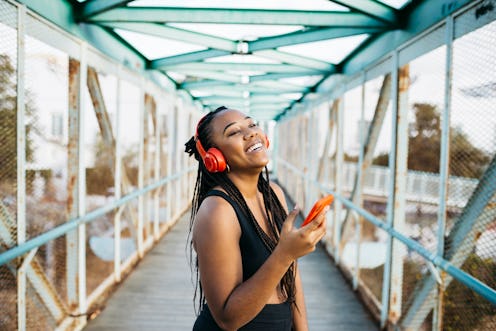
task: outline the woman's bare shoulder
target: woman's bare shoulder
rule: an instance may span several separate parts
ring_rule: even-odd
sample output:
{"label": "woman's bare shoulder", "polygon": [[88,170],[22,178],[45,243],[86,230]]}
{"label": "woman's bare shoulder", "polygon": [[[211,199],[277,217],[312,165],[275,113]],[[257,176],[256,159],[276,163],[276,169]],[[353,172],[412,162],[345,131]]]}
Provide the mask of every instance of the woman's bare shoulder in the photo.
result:
{"label": "woman's bare shoulder", "polygon": [[286,201],[284,192],[282,188],[276,183],[272,181],[271,180],[270,185],[271,187],[274,192],[283,206],[287,211],[287,203]]}
{"label": "woman's bare shoulder", "polygon": [[220,239],[225,236],[232,236],[232,234],[240,231],[236,214],[230,203],[223,198],[218,196],[209,196],[203,200],[198,210],[195,220],[193,231],[193,241],[196,242],[202,237],[216,236]]}
{"label": "woman's bare shoulder", "polygon": [[276,182],[272,181],[270,181],[270,185],[272,189],[273,189],[276,194],[284,194],[283,190],[282,189]]}

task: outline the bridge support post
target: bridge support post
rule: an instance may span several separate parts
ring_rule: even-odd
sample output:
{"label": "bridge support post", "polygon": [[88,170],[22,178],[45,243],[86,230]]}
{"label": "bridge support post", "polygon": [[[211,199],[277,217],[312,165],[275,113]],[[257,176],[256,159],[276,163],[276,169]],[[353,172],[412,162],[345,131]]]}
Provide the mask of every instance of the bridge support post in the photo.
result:
{"label": "bridge support post", "polygon": [[[391,152],[389,158],[390,173],[393,174],[390,184],[390,196],[388,200],[387,223],[397,231],[401,233],[405,222],[405,196],[407,172],[408,140],[408,120],[407,116],[408,106],[409,71],[408,64],[399,69],[398,60],[398,51],[393,52],[392,85],[392,122],[392,141]],[[382,296],[381,323],[381,327],[385,326],[388,319],[393,325],[397,323],[401,315],[402,290],[403,274],[403,259],[405,247],[399,242],[389,236],[387,244],[387,253],[384,270]]]}
{"label": "bridge support post", "polygon": [[[343,131],[344,121],[344,99],[340,97],[337,101],[336,122],[337,122],[336,143],[336,155],[334,159],[335,165],[334,181],[335,185],[335,191],[338,195],[342,194],[343,164],[344,162],[343,137],[344,129]],[[335,261],[338,265],[340,261],[341,250],[339,244],[341,240],[341,227],[343,223],[342,214],[342,204],[340,200],[336,200],[334,203],[334,228],[333,233],[334,235]]]}
{"label": "bridge support post", "polygon": [[[452,64],[452,60],[454,23],[454,19],[451,14],[446,20],[445,34],[446,38],[446,52],[445,75],[445,91],[444,108],[441,115],[441,139],[440,154],[439,202],[437,226],[437,255],[444,259],[444,252],[446,224],[446,215],[448,196],[449,169],[450,123],[451,98]],[[441,270],[440,284],[438,284],[436,296],[437,298],[437,304],[435,305],[433,317],[433,329],[441,331],[443,322],[443,302],[445,286],[444,285],[446,278],[446,273]]]}
{"label": "bridge support post", "polygon": [[[398,68],[398,98],[392,102],[397,102],[397,110],[396,119],[397,123],[396,132],[396,144],[394,182],[393,226],[396,231],[404,234],[406,200],[405,195],[407,182],[408,142],[408,99],[409,77],[409,65]],[[391,285],[390,307],[389,316],[391,320],[395,325],[401,316],[402,302],[403,268],[403,259],[405,255],[405,246],[397,240],[393,240],[392,250]]]}
{"label": "bridge support post", "polygon": [[[16,106],[17,110],[16,119],[17,124],[16,133],[17,148],[16,152],[17,162],[16,168],[17,176],[17,227],[16,231],[17,245],[24,243],[26,239],[26,192],[25,173],[26,163],[25,156],[26,142],[25,119],[25,70],[24,66],[25,60],[25,32],[26,6],[22,5],[17,8],[17,69],[16,86],[17,102]],[[17,320],[18,330],[26,330],[26,293],[27,281],[25,268],[18,267],[16,276],[17,282]],[[10,234],[14,232],[7,228],[4,235],[12,239]],[[6,217],[2,214],[2,218]],[[19,260],[17,265],[20,265]]]}
{"label": "bridge support post", "polygon": [[[85,211],[84,191],[85,187],[85,176],[83,154],[82,148],[84,139],[84,131],[82,117],[82,110],[84,106],[84,90],[87,80],[86,43],[81,45],[80,60],[72,59],[69,60],[69,103],[68,107],[69,111],[68,154],[68,185],[67,189],[68,197],[68,218],[71,219],[84,215]],[[80,314],[86,313],[86,251],[85,247],[86,243],[86,229],[84,224],[81,224],[73,231],[67,233],[66,238],[67,255],[66,258],[67,296],[69,309],[75,310]]]}

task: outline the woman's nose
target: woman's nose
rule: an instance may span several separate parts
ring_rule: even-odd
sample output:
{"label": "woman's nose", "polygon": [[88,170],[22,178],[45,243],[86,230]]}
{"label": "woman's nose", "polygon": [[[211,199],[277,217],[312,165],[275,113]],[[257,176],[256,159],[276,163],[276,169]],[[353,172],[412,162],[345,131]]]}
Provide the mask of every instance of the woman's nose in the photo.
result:
{"label": "woman's nose", "polygon": [[247,133],[246,131],[245,138],[247,139],[251,138],[257,134],[257,131],[253,128],[248,128]]}

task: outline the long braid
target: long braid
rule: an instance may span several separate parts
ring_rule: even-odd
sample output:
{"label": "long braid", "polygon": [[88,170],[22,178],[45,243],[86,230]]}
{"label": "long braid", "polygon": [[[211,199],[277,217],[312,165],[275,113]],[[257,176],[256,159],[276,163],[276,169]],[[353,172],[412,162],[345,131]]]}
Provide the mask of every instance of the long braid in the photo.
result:
{"label": "long braid", "polygon": [[[270,186],[269,176],[267,168],[265,168],[265,179],[262,172],[260,175],[257,186],[259,191],[262,193],[269,230],[269,235],[261,228],[247,204],[243,196],[239,190],[229,178],[225,172],[213,173],[208,172],[203,163],[196,147],[195,137],[193,137],[185,144],[186,148],[184,151],[190,155],[194,155],[195,159],[199,161],[199,165],[192,202],[192,209],[188,233],[190,266],[194,266],[194,272],[192,269],[192,281],[196,284],[194,294],[194,301],[199,303],[197,313],[200,312],[205,304],[205,298],[199,277],[198,262],[197,257],[193,264],[193,244],[191,238],[191,234],[196,216],[199,208],[208,193],[213,187],[218,186],[222,187],[231,198],[240,206],[242,211],[252,224],[257,234],[263,243],[270,252],[274,250],[278,242],[282,225],[287,216],[287,214],[276,195]],[[219,112],[228,109],[225,107],[220,107],[209,113],[202,119],[197,129],[199,138],[206,151],[211,147],[211,133],[210,124],[212,120]],[[289,302],[296,305],[295,298],[295,265],[293,262],[281,280],[280,285]]]}

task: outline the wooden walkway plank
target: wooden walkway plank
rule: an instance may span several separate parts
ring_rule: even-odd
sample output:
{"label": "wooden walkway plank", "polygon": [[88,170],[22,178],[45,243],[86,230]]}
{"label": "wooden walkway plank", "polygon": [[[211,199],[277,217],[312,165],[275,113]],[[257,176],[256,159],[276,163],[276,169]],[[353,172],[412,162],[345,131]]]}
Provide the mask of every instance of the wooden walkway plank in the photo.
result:
{"label": "wooden walkway plank", "polygon": [[[193,304],[193,294],[194,286],[191,279],[187,243],[189,216],[188,212],[176,225],[144,258],[133,272],[123,282],[115,293],[109,298],[103,311],[85,327],[84,331],[120,331],[191,330],[195,319]],[[319,246],[314,252],[300,259],[299,264],[306,300],[310,331],[329,331],[349,330],[371,331],[380,329],[366,311],[350,287],[323,248]]]}

